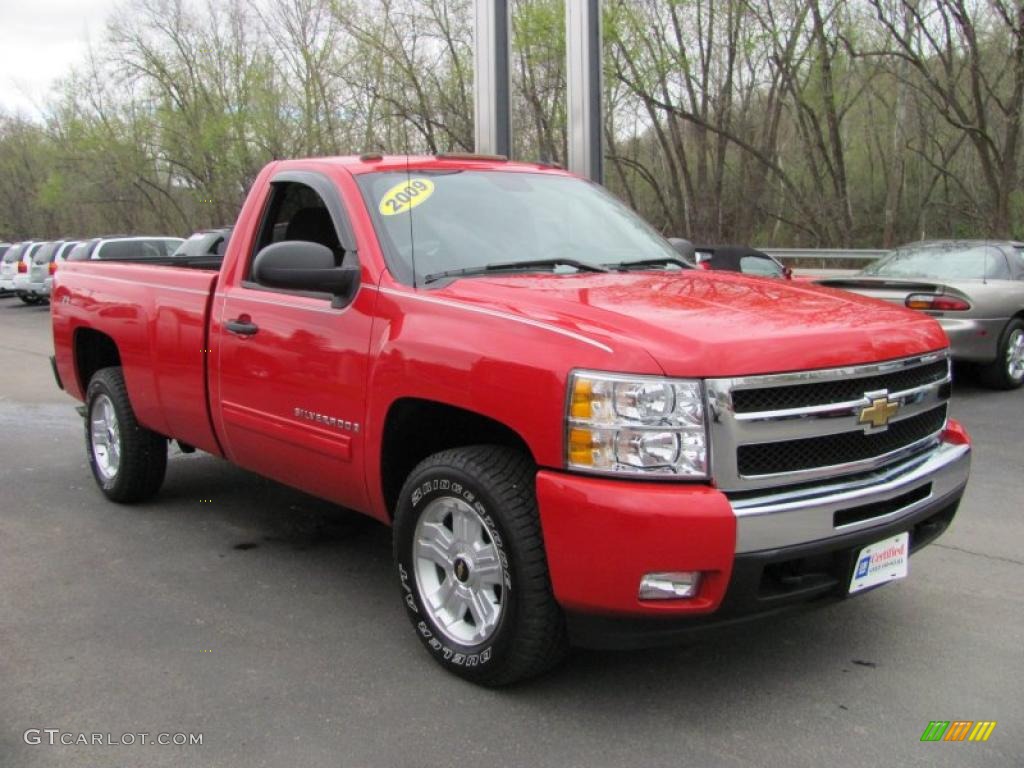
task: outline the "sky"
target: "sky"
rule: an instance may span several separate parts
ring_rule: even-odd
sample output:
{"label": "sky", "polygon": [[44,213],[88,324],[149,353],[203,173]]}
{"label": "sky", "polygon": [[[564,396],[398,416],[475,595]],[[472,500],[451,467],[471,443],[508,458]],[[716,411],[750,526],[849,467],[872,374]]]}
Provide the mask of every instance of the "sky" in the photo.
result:
{"label": "sky", "polygon": [[0,110],[11,113],[18,111],[29,117],[37,117],[54,79],[65,75],[73,65],[84,62],[90,37],[95,43],[102,39],[106,19],[113,11],[116,0],[0,0]]}

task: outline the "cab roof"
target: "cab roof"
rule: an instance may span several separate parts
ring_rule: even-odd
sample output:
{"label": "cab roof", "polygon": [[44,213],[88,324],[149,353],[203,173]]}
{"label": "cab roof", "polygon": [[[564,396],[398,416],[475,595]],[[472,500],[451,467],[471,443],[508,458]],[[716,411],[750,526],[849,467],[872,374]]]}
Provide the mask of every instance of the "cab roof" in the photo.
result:
{"label": "cab roof", "polygon": [[360,155],[309,158],[277,161],[277,170],[285,170],[289,168],[302,168],[331,166],[344,168],[355,175],[377,172],[392,172],[415,168],[419,170],[480,170],[514,172],[544,172],[566,175],[570,174],[556,165],[538,162],[526,162],[510,161],[500,156],[457,153],[443,153],[435,155],[386,155],[374,153],[364,153]]}

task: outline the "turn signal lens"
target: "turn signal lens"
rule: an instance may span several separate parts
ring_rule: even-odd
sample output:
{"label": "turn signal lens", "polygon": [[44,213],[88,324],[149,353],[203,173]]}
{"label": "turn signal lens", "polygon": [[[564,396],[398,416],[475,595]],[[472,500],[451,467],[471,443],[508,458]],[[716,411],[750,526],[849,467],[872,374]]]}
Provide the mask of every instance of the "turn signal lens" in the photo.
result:
{"label": "turn signal lens", "polygon": [[572,418],[577,419],[590,419],[593,415],[592,406],[593,388],[591,382],[585,379],[577,379],[574,383],[570,410]]}
{"label": "turn signal lens", "polygon": [[970,309],[971,305],[966,301],[957,297],[934,294],[911,294],[906,298],[905,303],[908,308],[919,310],[944,311],[965,311]]}
{"label": "turn signal lens", "polygon": [[571,429],[569,435],[569,445],[568,450],[569,456],[569,460],[572,464],[583,467],[588,466],[592,466],[594,462],[594,442],[591,430],[581,429]]}
{"label": "turn signal lens", "polygon": [[49,274],[52,275],[57,271],[57,262],[54,261],[49,263],[48,270]]}

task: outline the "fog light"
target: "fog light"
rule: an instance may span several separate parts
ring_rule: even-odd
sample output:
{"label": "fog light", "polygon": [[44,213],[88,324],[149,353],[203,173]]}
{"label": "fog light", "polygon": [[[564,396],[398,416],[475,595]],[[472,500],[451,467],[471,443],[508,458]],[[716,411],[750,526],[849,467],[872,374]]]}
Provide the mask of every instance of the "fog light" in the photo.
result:
{"label": "fog light", "polygon": [[640,583],[639,598],[643,600],[653,600],[674,599],[694,597],[698,591],[700,583],[700,571],[690,572],[665,572],[651,573],[644,576]]}

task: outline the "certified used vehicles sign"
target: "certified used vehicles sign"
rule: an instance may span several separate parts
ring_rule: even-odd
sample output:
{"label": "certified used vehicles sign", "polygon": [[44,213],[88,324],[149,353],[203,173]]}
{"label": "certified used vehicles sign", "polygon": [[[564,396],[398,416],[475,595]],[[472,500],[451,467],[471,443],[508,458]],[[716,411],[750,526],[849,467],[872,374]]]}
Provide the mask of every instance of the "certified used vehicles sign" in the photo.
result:
{"label": "certified used vehicles sign", "polygon": [[905,577],[908,573],[909,533],[904,532],[895,536],[864,547],[857,558],[856,565],[849,589],[851,594],[879,584]]}

